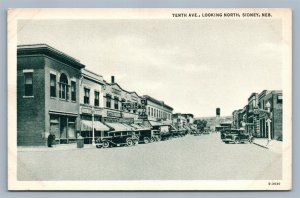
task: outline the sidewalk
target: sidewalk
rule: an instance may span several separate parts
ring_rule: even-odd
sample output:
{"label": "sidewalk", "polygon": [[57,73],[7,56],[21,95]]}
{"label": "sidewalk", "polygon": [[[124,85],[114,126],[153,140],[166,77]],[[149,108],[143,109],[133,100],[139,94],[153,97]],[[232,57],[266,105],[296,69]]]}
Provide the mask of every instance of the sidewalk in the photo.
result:
{"label": "sidewalk", "polygon": [[84,148],[77,148],[77,144],[75,143],[71,144],[62,144],[54,145],[53,147],[41,146],[18,146],[17,149],[18,152],[26,152],[31,151],[29,152],[35,151],[33,152],[46,151],[55,151],[72,150],[90,149],[96,148],[97,147],[90,145],[92,144],[84,144]]}
{"label": "sidewalk", "polygon": [[273,152],[280,153],[282,152],[282,143],[281,141],[273,140],[271,140],[268,144],[268,139],[264,138],[255,138],[253,142],[253,144],[258,145],[256,146],[260,146],[264,148],[268,149]]}

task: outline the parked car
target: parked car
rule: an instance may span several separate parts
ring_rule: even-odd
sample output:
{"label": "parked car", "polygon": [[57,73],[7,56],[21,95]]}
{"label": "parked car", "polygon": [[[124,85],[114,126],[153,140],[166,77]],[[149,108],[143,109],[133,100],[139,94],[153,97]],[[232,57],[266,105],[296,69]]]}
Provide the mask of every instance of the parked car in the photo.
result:
{"label": "parked car", "polygon": [[230,143],[231,142],[235,143],[235,144],[248,142],[251,143],[253,142],[253,137],[243,129],[225,129],[221,131],[221,140],[226,143]]}
{"label": "parked car", "polygon": [[159,126],[153,126],[153,129],[159,131],[159,140],[167,140],[172,138],[172,133],[170,129],[170,126],[168,125],[161,125]]}
{"label": "parked car", "polygon": [[160,139],[160,135],[158,130],[144,129],[140,130],[137,130],[135,131],[137,136],[139,137],[139,142],[141,142],[147,144],[155,141],[159,141]]}
{"label": "parked car", "polygon": [[96,140],[96,147],[99,148],[104,147],[102,148],[107,148],[111,146],[124,146],[124,145],[128,146],[132,146],[138,144],[139,138],[134,131],[109,131],[111,132],[107,132],[104,136],[102,136],[97,139]]}

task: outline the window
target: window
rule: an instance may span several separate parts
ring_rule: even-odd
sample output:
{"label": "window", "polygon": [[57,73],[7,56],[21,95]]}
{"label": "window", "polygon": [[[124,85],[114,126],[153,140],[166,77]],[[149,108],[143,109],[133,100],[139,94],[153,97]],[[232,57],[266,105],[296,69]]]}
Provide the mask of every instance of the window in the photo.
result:
{"label": "window", "polygon": [[33,96],[33,73],[31,72],[27,72],[29,73],[24,73],[24,74],[25,91],[24,96]]}
{"label": "window", "polygon": [[118,105],[119,101],[119,100],[116,96],[114,99],[114,107],[115,109],[119,109],[119,103]]}
{"label": "window", "polygon": [[151,108],[151,115],[153,118],[153,108]]}
{"label": "window", "polygon": [[90,89],[86,88],[84,88],[84,104],[89,104],[90,102]]}
{"label": "window", "polygon": [[71,81],[71,99],[72,101],[76,101],[76,82],[75,81]]}
{"label": "window", "polygon": [[67,100],[69,99],[69,90],[68,79],[67,77],[63,72],[60,77],[59,86],[59,98]]}
{"label": "window", "polygon": [[150,107],[148,107],[148,114],[150,117]]}
{"label": "window", "polygon": [[111,108],[111,97],[112,96],[108,95],[106,97],[106,106],[107,108]]}
{"label": "window", "polygon": [[52,97],[56,97],[56,75],[52,74],[50,74],[50,96]]}
{"label": "window", "polygon": [[95,93],[94,102],[94,106],[99,106],[99,93],[100,92],[96,91],[95,91],[94,95]]}

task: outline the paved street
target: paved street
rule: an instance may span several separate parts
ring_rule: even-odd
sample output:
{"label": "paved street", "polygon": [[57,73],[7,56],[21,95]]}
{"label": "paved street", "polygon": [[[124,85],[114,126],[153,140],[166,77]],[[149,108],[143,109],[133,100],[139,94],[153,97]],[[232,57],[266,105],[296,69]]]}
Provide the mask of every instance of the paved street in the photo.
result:
{"label": "paved street", "polygon": [[239,180],[280,179],[282,171],[281,166],[282,159],[281,154],[276,153],[264,148],[251,144],[225,144],[220,139],[219,134],[209,134],[211,135],[193,136],[188,136],[167,141],[156,142],[151,144],[143,144],[132,147],[120,147],[105,149],[82,149],[46,151],[18,151],[18,179],[21,180],[222,180]]}

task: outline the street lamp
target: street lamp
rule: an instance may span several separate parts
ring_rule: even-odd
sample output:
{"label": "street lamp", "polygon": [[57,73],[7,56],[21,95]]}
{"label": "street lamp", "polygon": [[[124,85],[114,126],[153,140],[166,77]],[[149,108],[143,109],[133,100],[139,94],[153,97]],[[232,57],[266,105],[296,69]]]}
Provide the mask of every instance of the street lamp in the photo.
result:
{"label": "street lamp", "polygon": [[265,104],[267,105],[265,106],[268,113],[268,119],[266,121],[268,125],[268,144],[271,140],[271,121],[272,123],[271,118],[271,114],[270,109],[271,105],[269,101]]}
{"label": "street lamp", "polygon": [[92,109],[92,145],[95,146],[95,138],[94,125],[94,113],[95,111],[93,107]]}

